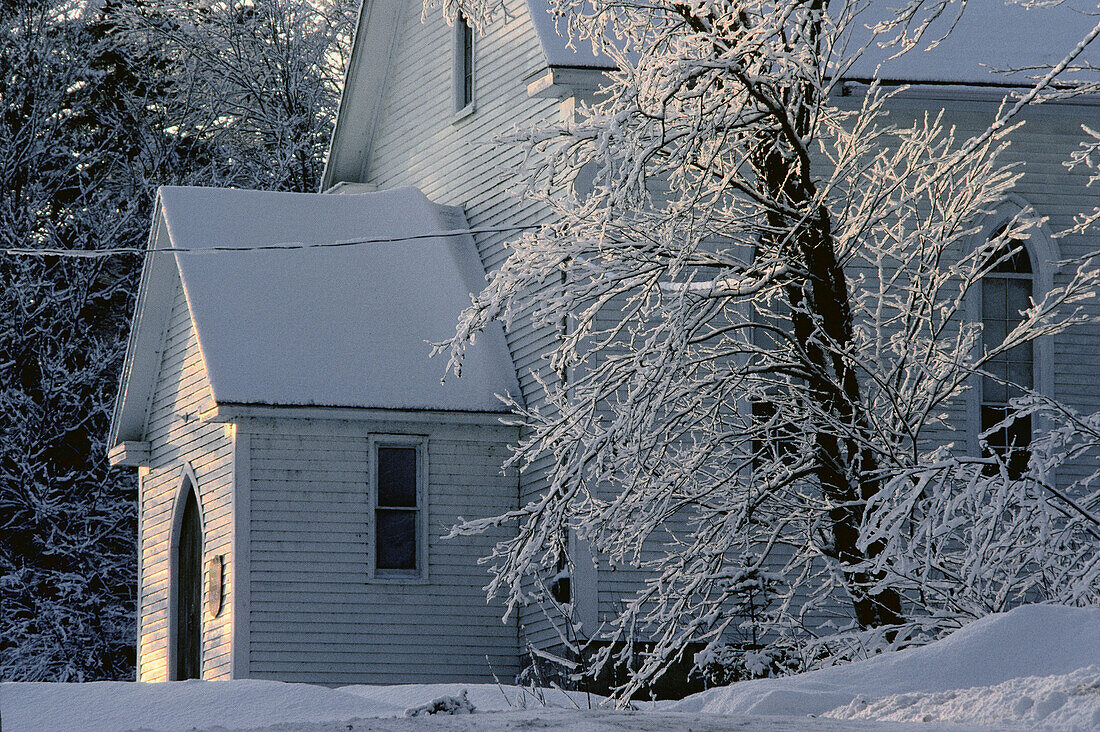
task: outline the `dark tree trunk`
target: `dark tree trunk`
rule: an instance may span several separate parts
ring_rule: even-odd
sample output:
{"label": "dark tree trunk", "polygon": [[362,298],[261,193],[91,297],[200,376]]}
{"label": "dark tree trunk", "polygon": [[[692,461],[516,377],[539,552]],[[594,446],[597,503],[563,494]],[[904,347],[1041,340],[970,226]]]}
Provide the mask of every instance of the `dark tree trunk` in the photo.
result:
{"label": "dark tree trunk", "polygon": [[[875,454],[866,447],[874,437],[862,411],[861,389],[854,369],[841,355],[851,343],[854,330],[845,271],[836,256],[828,211],[823,207],[811,208],[816,195],[806,160],[790,153],[783,155],[784,133],[778,130],[774,138],[762,141],[754,157],[756,169],[772,200],[780,201],[784,209],[806,212],[801,222],[776,209],[767,213],[773,231],[796,233],[770,245],[781,250],[802,269],[785,286],[791,309],[794,335],[812,374],[807,392],[820,412],[833,415],[846,427],[837,434],[820,429],[814,441],[816,472],[823,495],[834,504],[830,512],[832,546],[828,552],[841,563],[858,623],[865,628],[903,623],[901,597],[892,589],[871,590],[882,576],[862,571],[859,566],[882,550],[878,544],[862,551],[857,544],[866,501],[881,489]],[[821,343],[832,344],[827,351]]]}

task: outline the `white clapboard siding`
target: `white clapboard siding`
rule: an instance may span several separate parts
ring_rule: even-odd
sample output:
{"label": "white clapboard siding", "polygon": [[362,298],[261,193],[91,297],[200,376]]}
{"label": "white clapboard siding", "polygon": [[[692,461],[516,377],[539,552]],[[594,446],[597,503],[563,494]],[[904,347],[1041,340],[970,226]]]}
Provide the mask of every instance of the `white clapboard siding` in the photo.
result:
{"label": "white clapboard siding", "polygon": [[[225,425],[200,423],[197,413],[212,399],[205,368],[183,291],[177,277],[171,317],[166,329],[161,364],[151,399],[145,435],[151,446],[150,472],[142,480],[139,529],[141,561],[139,612],[139,681],[159,681],[168,679],[168,646],[171,527],[185,464],[194,472],[200,497],[203,532],[203,677],[207,679],[229,679],[229,664],[231,617],[232,440]],[[205,571],[210,558],[223,554],[225,563],[223,608],[216,619],[207,612]]]}
{"label": "white clapboard siding", "polygon": [[[485,682],[515,676],[519,654],[516,619],[502,622],[503,606],[485,601],[486,570],[477,560],[508,534],[502,528],[477,537],[441,538],[460,519],[496,515],[516,507],[517,477],[500,472],[515,430],[494,426],[326,419],[244,419],[237,428],[249,436],[250,533],[249,542],[249,677],[332,684],[452,681]],[[371,434],[427,435],[428,581],[390,584],[370,581],[369,442]]]}
{"label": "white clapboard siding", "polygon": [[[529,98],[526,89],[527,79],[544,67],[545,61],[524,0],[506,0],[508,21],[497,18],[476,41],[475,66],[475,113],[460,119],[454,119],[452,96],[452,30],[437,9],[422,15],[421,3],[407,2],[400,37],[364,181],[383,189],[406,185],[416,186],[437,203],[462,206],[472,228],[539,223],[546,219],[544,211],[517,196],[517,171],[522,162],[522,152],[493,144],[494,137],[511,129],[558,118],[560,102],[555,99]],[[522,314],[507,337],[523,396],[530,405],[538,394],[532,374],[539,371],[549,380],[542,358],[558,335],[556,327],[535,329]],[[557,641],[541,609],[528,606],[519,613],[524,640],[545,648]],[[489,271],[499,266],[507,255],[505,244],[517,234],[482,234],[475,237],[484,265]],[[521,498],[530,498],[542,487],[537,465],[522,477]]]}

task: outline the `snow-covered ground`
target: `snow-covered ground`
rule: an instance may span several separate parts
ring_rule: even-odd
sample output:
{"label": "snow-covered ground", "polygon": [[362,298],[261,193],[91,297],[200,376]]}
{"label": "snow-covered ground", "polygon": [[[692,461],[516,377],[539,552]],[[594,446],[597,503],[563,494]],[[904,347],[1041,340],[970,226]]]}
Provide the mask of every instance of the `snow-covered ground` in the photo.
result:
{"label": "snow-covered ground", "polygon": [[[1030,606],[980,620],[938,643],[861,662],[787,678],[753,681],[710,690],[675,703],[644,704],[632,712],[602,709],[583,693],[535,692],[512,686],[452,684],[327,688],[269,681],[53,684],[0,683],[0,718],[6,732],[150,730],[250,730],[268,732],[317,732],[434,729],[459,730],[559,729],[580,730],[887,730],[1033,729],[1100,730],[1100,609]],[[460,698],[465,691],[474,714],[405,718],[405,712],[443,697]]]}

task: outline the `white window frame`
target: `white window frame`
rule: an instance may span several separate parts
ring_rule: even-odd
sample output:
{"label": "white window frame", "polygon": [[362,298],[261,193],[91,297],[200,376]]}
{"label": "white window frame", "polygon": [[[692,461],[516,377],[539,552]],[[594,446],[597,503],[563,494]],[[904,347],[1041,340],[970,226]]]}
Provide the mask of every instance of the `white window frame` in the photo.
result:
{"label": "white window frame", "polygon": [[[452,40],[452,91],[454,122],[474,114],[476,107],[477,71],[476,72],[477,44],[476,33],[460,12],[453,23]],[[465,70],[467,54],[471,71],[471,90],[469,99],[465,99]],[[464,37],[464,28],[470,28],[470,45],[467,53]]]}
{"label": "white window frame", "polygon": [[[1032,228],[1027,239],[1021,241],[1031,263],[1032,300],[1037,302],[1052,289],[1056,263],[1062,259],[1059,246],[1041,219]],[[1052,336],[1041,336],[1033,341],[1033,390],[1048,397],[1054,397],[1054,345]],[[986,244],[995,233],[1023,211],[1034,211],[1033,207],[1018,195],[1009,195],[1007,202],[994,213],[972,239],[971,250]],[[967,440],[972,455],[980,454],[979,436],[981,429],[982,379],[975,375],[967,392]],[[966,317],[972,323],[982,323],[982,281],[978,280],[966,295]],[[1042,420],[1034,417],[1031,427],[1033,437],[1044,427]],[[983,348],[983,342],[980,338],[975,348]]]}
{"label": "white window frame", "polygon": [[[428,582],[428,512],[427,489],[428,467],[428,437],[421,435],[387,434],[374,434],[369,437],[368,446],[369,479],[368,490],[369,497],[368,522],[368,577],[371,582],[394,584],[419,584]],[[416,558],[417,568],[413,570],[378,570],[377,565],[377,538],[376,513],[378,507],[377,467],[378,463],[377,452],[379,447],[398,447],[415,448],[417,456],[416,484]]]}

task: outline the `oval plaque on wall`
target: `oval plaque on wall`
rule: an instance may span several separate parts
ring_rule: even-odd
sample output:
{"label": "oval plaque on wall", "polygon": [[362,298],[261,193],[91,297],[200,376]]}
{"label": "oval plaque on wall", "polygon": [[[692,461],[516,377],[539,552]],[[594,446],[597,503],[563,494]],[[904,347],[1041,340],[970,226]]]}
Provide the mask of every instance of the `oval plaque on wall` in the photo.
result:
{"label": "oval plaque on wall", "polygon": [[215,555],[210,559],[208,567],[208,583],[207,590],[208,610],[211,616],[216,617],[220,614],[223,603],[224,569],[224,555]]}

